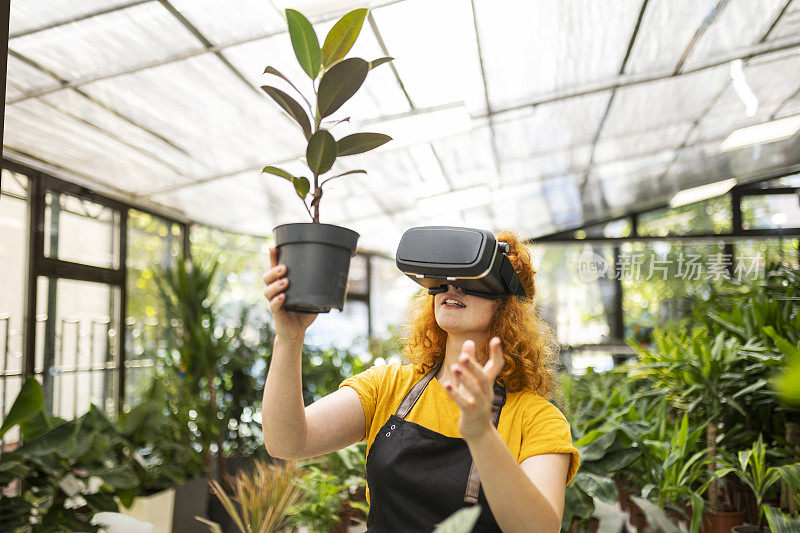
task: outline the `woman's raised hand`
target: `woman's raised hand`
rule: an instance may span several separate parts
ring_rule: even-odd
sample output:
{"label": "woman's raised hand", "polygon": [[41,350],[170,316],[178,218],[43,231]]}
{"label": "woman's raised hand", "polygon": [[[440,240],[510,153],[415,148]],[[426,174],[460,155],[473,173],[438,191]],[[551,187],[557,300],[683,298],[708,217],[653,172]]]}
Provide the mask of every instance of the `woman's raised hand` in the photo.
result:
{"label": "woman's raised hand", "polygon": [[293,342],[302,342],[307,328],[316,318],[318,314],[306,313],[297,313],[288,311],[283,308],[286,296],[285,291],[290,283],[286,277],[286,266],[278,263],[278,256],[276,247],[270,247],[270,254],[271,267],[262,278],[266,286],[264,293],[268,300],[271,312],[274,316],[277,337]]}
{"label": "woman's raised hand", "polygon": [[465,341],[462,347],[462,352],[457,363],[452,365],[450,369],[453,377],[453,383],[448,383],[445,387],[449,395],[457,404],[460,408],[459,430],[462,436],[466,440],[479,437],[492,428],[490,417],[493,397],[493,385],[504,364],[504,360],[499,337],[493,337],[489,344],[490,357],[483,366],[476,360],[475,344],[472,340]]}

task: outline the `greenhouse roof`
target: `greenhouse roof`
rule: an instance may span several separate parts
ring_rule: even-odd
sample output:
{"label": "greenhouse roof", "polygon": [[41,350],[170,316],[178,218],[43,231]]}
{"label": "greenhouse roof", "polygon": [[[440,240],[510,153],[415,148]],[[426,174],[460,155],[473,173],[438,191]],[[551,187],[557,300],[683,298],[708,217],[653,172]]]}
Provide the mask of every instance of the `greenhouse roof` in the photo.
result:
{"label": "greenhouse roof", "polygon": [[[348,226],[362,233],[362,247],[390,251],[405,227],[440,223],[516,230],[530,237],[667,201],[677,190],[733,176],[742,181],[800,163],[799,138],[721,153],[719,144],[736,128],[800,114],[800,0],[577,0],[566,2],[494,2],[490,0],[370,1],[371,14],[351,55],[370,60],[389,55],[396,60],[371,72],[363,89],[332,118],[353,117],[332,130],[337,137],[355,131],[384,131],[397,139],[379,151],[339,160],[333,170],[366,169],[369,174],[348,176],[331,185],[322,203],[321,221]],[[293,55],[279,0],[11,0],[3,155],[137,204],[154,207],[172,215],[246,233],[269,234],[274,225],[308,219],[290,184],[259,172],[268,163],[300,172],[304,147],[302,134],[261,90],[264,68],[271,64],[295,80],[308,82]],[[321,40],[350,2],[287,2],[311,16]],[[417,121],[410,132],[400,127],[411,118]]]}

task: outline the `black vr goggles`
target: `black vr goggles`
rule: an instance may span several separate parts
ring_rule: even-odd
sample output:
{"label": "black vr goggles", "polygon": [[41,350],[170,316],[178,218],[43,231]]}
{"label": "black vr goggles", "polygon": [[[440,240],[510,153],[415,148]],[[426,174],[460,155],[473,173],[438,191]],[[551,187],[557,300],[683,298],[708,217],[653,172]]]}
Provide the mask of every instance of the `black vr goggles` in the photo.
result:
{"label": "black vr goggles", "polygon": [[445,226],[425,226],[408,229],[401,238],[396,255],[396,264],[401,271],[414,281],[428,289],[429,294],[446,293],[448,284],[458,287],[466,294],[497,300],[512,295],[525,298],[526,294],[517,274],[507,256],[509,245],[498,241],[490,231],[477,229]]}

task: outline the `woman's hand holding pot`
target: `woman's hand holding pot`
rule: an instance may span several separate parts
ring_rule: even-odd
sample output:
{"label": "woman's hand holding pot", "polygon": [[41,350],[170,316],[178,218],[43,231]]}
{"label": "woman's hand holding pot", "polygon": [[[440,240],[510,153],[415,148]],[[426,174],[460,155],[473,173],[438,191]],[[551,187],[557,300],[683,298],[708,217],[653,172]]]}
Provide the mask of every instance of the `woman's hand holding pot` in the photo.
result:
{"label": "woman's hand holding pot", "polygon": [[317,314],[289,312],[283,307],[286,298],[285,291],[290,283],[286,275],[286,269],[285,265],[278,264],[278,256],[276,247],[271,247],[270,252],[271,267],[262,278],[266,286],[264,293],[269,302],[270,309],[275,321],[276,334],[278,338],[293,342],[302,342],[306,330],[316,318]]}

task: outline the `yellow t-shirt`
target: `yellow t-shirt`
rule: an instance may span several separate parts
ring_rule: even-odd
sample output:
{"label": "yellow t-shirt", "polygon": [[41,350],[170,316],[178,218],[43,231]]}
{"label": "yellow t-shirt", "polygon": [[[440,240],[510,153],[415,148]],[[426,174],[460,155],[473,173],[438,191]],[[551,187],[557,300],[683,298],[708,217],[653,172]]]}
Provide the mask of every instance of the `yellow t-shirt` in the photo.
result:
{"label": "yellow t-shirt", "polygon": [[[519,463],[530,456],[552,453],[568,453],[572,456],[567,481],[569,483],[577,471],[579,463],[579,453],[572,443],[569,423],[559,409],[542,397],[531,391],[506,392],[506,401],[502,409],[497,429],[503,440]],[[349,386],[357,391],[364,410],[367,434],[360,441],[368,440],[367,454],[380,429],[399,406],[405,396],[423,375],[414,371],[414,364],[395,364],[374,366],[343,381],[339,387]],[[407,420],[449,437],[462,438],[458,429],[460,409],[437,379],[433,378],[407,416]]]}

